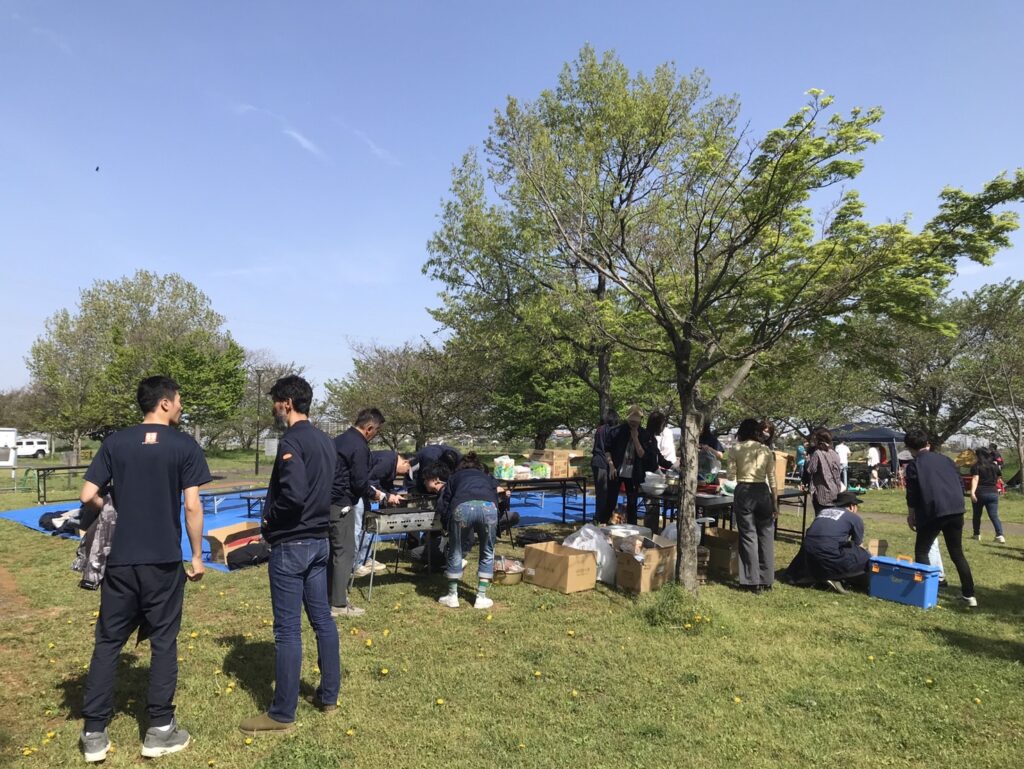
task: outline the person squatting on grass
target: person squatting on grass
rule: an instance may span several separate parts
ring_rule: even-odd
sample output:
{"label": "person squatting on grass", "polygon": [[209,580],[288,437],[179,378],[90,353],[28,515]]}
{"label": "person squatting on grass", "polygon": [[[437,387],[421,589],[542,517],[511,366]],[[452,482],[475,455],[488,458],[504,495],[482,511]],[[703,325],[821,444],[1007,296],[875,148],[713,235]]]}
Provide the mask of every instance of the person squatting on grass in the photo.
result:
{"label": "person squatting on grass", "polygon": [[[101,586],[101,603],[95,630],[95,645],[86,681],[82,711],[85,725],[79,740],[86,762],[104,761],[110,748],[107,726],[112,717],[115,677],[121,650],[136,627],[151,643],[151,660],[147,706],[149,724],[140,753],[146,757],[157,757],[185,749],[191,740],[188,731],[177,726],[173,701],[177,682],[177,637],[180,629],[185,580],[201,580],[205,569],[202,558],[203,511],[198,487],[212,480],[205,457],[195,440],[175,429],[183,412],[178,384],[165,376],[145,378],[137,387],[137,401],[143,415],[142,423],[107,436],[87,471],[79,499],[85,508],[102,509],[101,489],[113,483],[112,496],[118,516]],[[185,523],[192,554],[190,572],[182,568],[181,531],[181,499],[184,492]]]}
{"label": "person squatting on grass", "polygon": [[449,456],[444,456],[424,471],[424,483],[427,490],[438,495],[436,510],[440,514],[443,528],[447,533],[446,574],[448,581],[448,593],[439,598],[439,603],[450,608],[459,608],[458,582],[463,576],[463,546],[464,529],[474,531],[480,542],[480,554],[478,570],[478,587],[474,609],[488,609],[494,602],[485,594],[493,577],[494,555],[498,516],[498,482],[487,473],[474,452],[469,452],[455,467]]}
{"label": "person squatting on grass", "polygon": [[995,530],[997,543],[1005,543],[1003,528],[998,512],[999,497],[998,480],[1001,476],[1001,469],[995,461],[992,451],[984,446],[976,449],[976,461],[970,470],[972,478],[971,485],[973,537],[979,541],[981,537],[980,531],[982,509],[986,510]]}
{"label": "person squatting on grass", "polygon": [[740,584],[744,589],[759,593],[772,588],[774,580],[774,522],[777,517],[777,491],[775,487],[775,460],[773,451],[763,442],[761,424],[756,419],[745,419],[740,425],[736,436],[738,443],[729,453],[736,482],[733,508],[740,535]]}
{"label": "person squatting on grass", "polygon": [[916,531],[915,562],[929,564],[929,551],[939,534],[943,535],[949,554],[954,563],[961,581],[962,600],[970,607],[977,606],[973,577],[962,547],[962,536],[965,512],[963,488],[958,469],[951,458],[932,451],[927,434],[923,429],[915,428],[905,433],[904,442],[914,458],[906,467],[906,498],[908,510],[907,522],[910,529]]}
{"label": "person squatting on grass", "polygon": [[334,479],[336,452],[332,440],[308,420],[313,389],[303,378],[293,375],[279,379],[270,390],[275,421],[282,432],[266,498],[262,523],[263,537],[271,548],[268,570],[275,642],[275,692],[268,711],[242,721],[238,728],[245,734],[290,732],[294,725],[302,665],[302,606],[317,638],[318,666],[321,678],[313,699],[313,705],[324,711],[336,710],[341,680],[339,635],[328,604],[327,573],[330,550],[328,542],[332,484]]}

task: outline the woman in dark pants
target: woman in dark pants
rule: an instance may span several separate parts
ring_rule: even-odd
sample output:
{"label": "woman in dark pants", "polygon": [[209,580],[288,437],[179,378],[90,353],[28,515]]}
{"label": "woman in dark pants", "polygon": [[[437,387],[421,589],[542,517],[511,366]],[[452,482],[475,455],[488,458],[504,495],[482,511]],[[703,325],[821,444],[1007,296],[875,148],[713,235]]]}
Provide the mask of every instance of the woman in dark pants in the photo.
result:
{"label": "woman in dark pants", "polygon": [[637,501],[639,493],[639,487],[644,478],[647,469],[651,469],[649,463],[655,459],[650,452],[652,441],[647,431],[640,426],[643,418],[643,411],[637,406],[631,406],[625,421],[611,432],[608,439],[609,452],[611,460],[608,471],[608,490],[609,498],[606,503],[613,510],[618,497],[618,489],[620,482],[624,485],[627,497],[627,521],[634,526],[637,522]]}
{"label": "woman in dark pants", "polygon": [[775,480],[775,459],[772,450],[761,441],[762,429],[757,419],[746,419],[741,423],[737,435],[737,445],[728,452],[736,481],[733,509],[740,535],[740,585],[745,589],[759,593],[772,588],[774,580],[774,521],[777,516]]}
{"label": "woman in dark pants", "polygon": [[608,450],[610,433],[619,420],[618,416],[614,410],[609,410],[604,420],[595,430],[591,466],[594,477],[595,505],[593,518],[600,524],[607,524],[614,506],[614,498],[609,502],[609,465]]}
{"label": "woman in dark pants", "polygon": [[995,530],[996,542],[1005,543],[1002,524],[998,513],[999,495],[997,483],[1002,474],[999,466],[995,461],[990,449],[982,447],[976,450],[977,461],[971,468],[972,479],[971,483],[972,517],[974,539],[980,540],[981,536],[980,532],[982,509],[986,510]]}
{"label": "woman in dark pants", "polygon": [[832,444],[832,433],[824,428],[818,428],[811,435],[812,454],[806,463],[806,472],[809,477],[809,489],[815,515],[823,509],[832,505],[842,489],[840,459]]}

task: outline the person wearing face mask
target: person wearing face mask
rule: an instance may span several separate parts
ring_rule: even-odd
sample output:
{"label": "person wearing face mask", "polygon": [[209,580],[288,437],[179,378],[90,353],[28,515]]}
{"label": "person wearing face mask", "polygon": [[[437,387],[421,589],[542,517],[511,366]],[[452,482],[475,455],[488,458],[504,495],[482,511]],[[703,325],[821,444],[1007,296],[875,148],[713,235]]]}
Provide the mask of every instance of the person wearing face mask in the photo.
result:
{"label": "person wearing face mask", "polygon": [[624,485],[627,497],[627,521],[633,525],[637,524],[637,502],[640,485],[644,479],[646,470],[652,467],[656,457],[657,451],[651,436],[641,425],[643,418],[643,412],[639,406],[633,405],[629,410],[623,423],[614,429],[606,440],[607,452],[609,459],[609,507],[614,509],[614,502],[618,497],[618,489],[620,482]]}

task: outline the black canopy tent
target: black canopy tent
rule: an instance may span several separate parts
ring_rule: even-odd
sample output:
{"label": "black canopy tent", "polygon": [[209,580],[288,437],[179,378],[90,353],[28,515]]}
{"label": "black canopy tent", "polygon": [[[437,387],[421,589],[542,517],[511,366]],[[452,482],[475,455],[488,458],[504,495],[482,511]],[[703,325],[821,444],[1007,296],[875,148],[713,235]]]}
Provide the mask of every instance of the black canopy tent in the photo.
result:
{"label": "black canopy tent", "polygon": [[905,433],[887,427],[874,425],[866,423],[848,423],[831,430],[834,444],[841,441],[849,443],[877,443],[884,444],[892,449],[888,452],[890,468],[895,472],[898,467],[898,444],[902,443]]}

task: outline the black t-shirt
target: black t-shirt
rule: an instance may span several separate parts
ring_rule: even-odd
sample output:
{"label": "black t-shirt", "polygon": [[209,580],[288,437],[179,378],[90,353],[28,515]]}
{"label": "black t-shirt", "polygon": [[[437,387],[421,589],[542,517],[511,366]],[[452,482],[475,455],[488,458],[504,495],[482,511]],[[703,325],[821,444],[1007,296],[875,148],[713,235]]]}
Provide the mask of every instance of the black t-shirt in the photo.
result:
{"label": "black t-shirt", "polygon": [[976,463],[969,469],[972,476],[980,476],[976,493],[995,493],[997,490],[997,479],[1001,474],[1000,469],[994,463],[983,464]]}
{"label": "black t-shirt", "polygon": [[183,489],[208,483],[211,477],[205,456],[195,440],[171,427],[158,424],[139,424],[114,433],[105,440],[86,473],[84,478],[102,488],[113,480],[113,500],[117,513],[117,522],[107,564],[114,565],[157,564],[181,561],[181,498]]}

